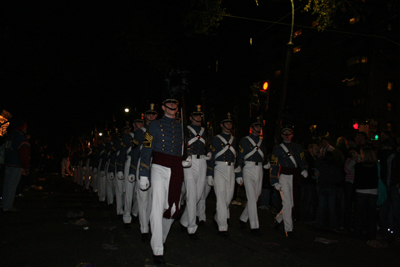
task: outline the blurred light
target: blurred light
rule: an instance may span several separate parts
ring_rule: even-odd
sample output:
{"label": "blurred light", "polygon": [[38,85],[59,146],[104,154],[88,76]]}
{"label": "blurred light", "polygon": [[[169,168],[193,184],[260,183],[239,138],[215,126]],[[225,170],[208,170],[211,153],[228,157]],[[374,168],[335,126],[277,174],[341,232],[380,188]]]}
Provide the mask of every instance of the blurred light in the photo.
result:
{"label": "blurred light", "polygon": [[359,124],[358,123],[354,123],[353,126],[354,129],[358,130],[359,128]]}
{"label": "blurred light", "polygon": [[100,136],[104,135],[100,132],[99,135]]}
{"label": "blurred light", "polygon": [[125,112],[128,113],[129,112],[129,108],[125,108]]}

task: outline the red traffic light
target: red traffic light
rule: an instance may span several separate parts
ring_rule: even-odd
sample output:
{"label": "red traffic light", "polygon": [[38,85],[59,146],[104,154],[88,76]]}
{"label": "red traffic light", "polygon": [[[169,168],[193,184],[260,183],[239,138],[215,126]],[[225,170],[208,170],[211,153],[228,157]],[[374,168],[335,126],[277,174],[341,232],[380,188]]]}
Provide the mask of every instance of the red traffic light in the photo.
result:
{"label": "red traffic light", "polygon": [[268,89],[269,85],[268,81],[265,81],[262,86],[262,90],[265,91]]}

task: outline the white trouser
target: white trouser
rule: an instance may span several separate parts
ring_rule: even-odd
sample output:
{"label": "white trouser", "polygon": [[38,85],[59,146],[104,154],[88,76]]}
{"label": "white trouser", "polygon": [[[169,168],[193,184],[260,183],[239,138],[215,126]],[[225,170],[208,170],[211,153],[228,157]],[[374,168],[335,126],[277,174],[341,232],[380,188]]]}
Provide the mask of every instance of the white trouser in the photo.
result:
{"label": "white trouser", "polygon": [[278,215],[276,217],[277,222],[280,223],[283,219],[284,223],[285,232],[289,232],[293,231],[292,211],[293,205],[293,187],[292,185],[293,175],[280,174],[279,179],[281,186],[281,192],[280,192],[282,200],[282,209]]}
{"label": "white trouser", "polygon": [[90,185],[92,186],[93,190],[93,192],[97,192],[98,190],[98,171],[97,167],[94,167],[92,171],[91,177],[91,181]]}
{"label": "white trouser", "polygon": [[122,177],[120,177],[117,172],[115,179],[114,180],[115,190],[117,211],[117,215],[121,215],[124,213],[123,208],[124,202],[125,182],[124,175],[122,175]]}
{"label": "white trouser", "polygon": [[151,242],[150,242],[154,255],[163,255],[164,248],[164,244],[171,226],[175,219],[167,219],[163,218],[164,211],[169,208],[168,199],[170,176],[171,178],[171,169],[157,164],[152,164],[151,171],[151,186],[153,191],[152,198],[152,205],[150,217],[150,222],[152,233]]}
{"label": "white trouser", "polygon": [[203,158],[192,158],[192,164],[190,168],[184,168],[184,183],[186,190],[186,207],[184,212],[181,218],[180,223],[188,229],[188,233],[191,234],[195,233],[197,229],[196,218],[196,209],[201,197],[204,190],[204,185],[206,182],[206,175],[207,165],[205,159],[203,155]]}
{"label": "white trouser", "polygon": [[[152,205],[152,197],[153,187],[152,185],[145,191],[140,190],[139,181],[139,179],[137,185],[136,183],[135,192],[135,198],[137,205],[134,204],[134,205],[132,213],[134,216],[137,211],[136,215],[137,213],[139,217],[140,227],[141,233],[149,233],[150,217]],[[139,174],[139,170],[140,160],[139,158],[137,172],[137,178]]]}
{"label": "white trouser", "polygon": [[206,182],[204,186],[203,192],[199,201],[197,205],[197,216],[199,219],[199,221],[203,221],[206,222],[206,200],[210,191],[211,191],[211,186]]}
{"label": "white trouser", "polygon": [[263,172],[263,167],[260,162],[259,165],[255,165],[255,162],[246,162],[243,171],[243,177],[244,183],[247,199],[247,203],[245,208],[240,217],[240,220],[244,222],[250,221],[250,229],[259,229],[259,223],[257,209],[257,201],[261,193],[262,188]]}
{"label": "white trouser", "polygon": [[218,224],[219,231],[227,231],[228,229],[227,219],[229,219],[229,206],[231,202],[234,192],[235,179],[234,166],[232,165],[228,166],[226,162],[218,162],[217,160],[214,170],[214,188],[216,196],[217,201],[216,208],[216,213],[214,217]]}
{"label": "white trouser", "polygon": [[135,180],[134,178],[132,182],[128,179],[131,160],[131,156],[127,156],[127,160],[126,160],[124,168],[125,184],[125,189],[124,206],[123,219],[124,223],[131,223],[132,218],[131,214],[132,210],[133,199],[135,184],[137,182],[133,181]]}
{"label": "white trouser", "polygon": [[104,202],[106,198],[106,179],[107,181],[106,175],[104,170],[102,171],[100,171],[98,175],[99,176],[98,183],[98,191],[99,201]]}
{"label": "white trouser", "polygon": [[109,205],[114,203],[115,190],[114,185],[114,179],[116,179],[114,172],[107,172],[106,190],[107,196],[107,202]]}

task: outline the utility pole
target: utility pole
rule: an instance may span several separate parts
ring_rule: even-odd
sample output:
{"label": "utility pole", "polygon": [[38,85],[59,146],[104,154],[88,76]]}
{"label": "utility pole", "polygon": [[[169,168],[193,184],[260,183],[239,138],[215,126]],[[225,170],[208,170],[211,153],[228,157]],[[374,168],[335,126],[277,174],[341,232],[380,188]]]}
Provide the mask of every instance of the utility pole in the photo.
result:
{"label": "utility pole", "polygon": [[284,111],[285,106],[285,102],[287,90],[287,86],[288,82],[290,66],[291,58],[293,51],[293,43],[294,19],[294,0],[289,0],[291,1],[292,13],[292,17],[291,30],[290,35],[289,42],[287,45],[287,50],[285,66],[283,79],[280,102],[279,111],[276,124],[275,141],[276,145],[278,142],[280,134],[280,129],[282,125],[283,109]]}

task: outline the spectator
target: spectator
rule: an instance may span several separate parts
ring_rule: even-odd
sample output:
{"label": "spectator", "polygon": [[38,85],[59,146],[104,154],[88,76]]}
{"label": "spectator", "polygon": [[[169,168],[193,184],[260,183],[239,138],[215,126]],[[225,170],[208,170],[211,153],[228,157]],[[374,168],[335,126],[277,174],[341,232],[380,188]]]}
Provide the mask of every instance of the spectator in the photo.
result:
{"label": "spectator", "polygon": [[301,209],[302,219],[303,223],[309,223],[315,220],[317,205],[317,197],[318,199],[317,190],[317,178],[314,174],[315,170],[315,162],[317,161],[319,153],[319,148],[317,144],[311,144],[308,146],[308,150],[305,154],[305,159],[308,165],[308,169],[309,177],[307,178],[302,178],[302,190],[301,205]]}
{"label": "spectator", "polygon": [[335,157],[332,151],[327,151],[322,159],[315,164],[316,169],[315,174],[318,178],[318,204],[316,220],[316,227],[319,229],[323,228],[324,224],[325,213],[327,210],[329,221],[329,226],[332,230],[337,231],[338,229],[338,224],[336,214],[335,204],[336,188],[336,184],[340,179],[340,170],[339,166],[335,160]]}
{"label": "spectator", "polygon": [[344,227],[344,231],[350,231],[354,227],[352,218],[353,212],[353,206],[355,199],[354,176],[354,166],[359,160],[359,154],[354,150],[349,151],[350,156],[346,159],[344,167],[345,175],[345,188],[344,186],[345,194],[345,204]]}
{"label": "spectator", "polygon": [[326,152],[329,151],[333,151],[335,148],[332,146],[330,144],[327,137],[323,137],[321,140],[321,144],[320,153],[322,157],[324,157]]}
{"label": "spectator", "polygon": [[16,190],[20,179],[22,174],[27,176],[29,173],[29,162],[30,146],[28,141],[25,135],[27,126],[26,122],[21,120],[17,120],[14,125],[14,129],[6,139],[5,162],[5,170],[3,186],[3,195],[2,208],[4,212],[15,212],[19,210],[13,207]]}
{"label": "spectator", "polygon": [[355,236],[361,238],[364,236],[364,230],[366,233],[367,240],[373,240],[376,236],[376,226],[377,222],[376,217],[376,208],[378,185],[378,177],[377,158],[373,149],[369,146],[365,146],[360,149],[361,155],[361,162],[355,163],[354,178],[354,184],[356,191],[355,221]]}

